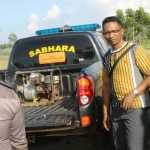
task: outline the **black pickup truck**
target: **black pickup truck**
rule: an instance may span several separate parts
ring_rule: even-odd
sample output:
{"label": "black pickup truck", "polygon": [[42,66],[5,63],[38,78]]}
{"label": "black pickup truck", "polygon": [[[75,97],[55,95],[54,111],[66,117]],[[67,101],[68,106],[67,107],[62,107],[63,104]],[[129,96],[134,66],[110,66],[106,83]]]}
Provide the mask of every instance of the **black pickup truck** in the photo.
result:
{"label": "black pickup truck", "polygon": [[0,70],[0,83],[14,88],[20,99],[22,105],[25,118],[25,125],[27,134],[34,134],[34,136],[58,136],[91,134],[101,130],[102,126],[102,97],[101,93],[102,85],[100,73],[102,68],[102,57],[109,47],[102,34],[98,30],[101,26],[98,24],[87,24],[89,25],[69,26],[65,26],[61,28],[56,28],[36,31],[36,36],[20,39],[14,44],[6,70]]}

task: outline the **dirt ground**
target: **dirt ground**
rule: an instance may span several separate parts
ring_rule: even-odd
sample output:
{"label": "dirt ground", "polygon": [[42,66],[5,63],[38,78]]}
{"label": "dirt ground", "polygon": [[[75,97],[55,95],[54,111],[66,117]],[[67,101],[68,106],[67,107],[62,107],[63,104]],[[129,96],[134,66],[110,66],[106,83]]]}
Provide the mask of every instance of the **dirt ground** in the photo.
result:
{"label": "dirt ground", "polygon": [[41,139],[39,138],[36,144],[29,145],[29,150],[107,150],[107,149],[106,145],[102,144],[100,141],[97,146],[98,147],[94,147],[96,148],[90,146],[89,144],[88,146],[87,137],[85,136],[71,136],[67,137],[48,137],[44,139]]}

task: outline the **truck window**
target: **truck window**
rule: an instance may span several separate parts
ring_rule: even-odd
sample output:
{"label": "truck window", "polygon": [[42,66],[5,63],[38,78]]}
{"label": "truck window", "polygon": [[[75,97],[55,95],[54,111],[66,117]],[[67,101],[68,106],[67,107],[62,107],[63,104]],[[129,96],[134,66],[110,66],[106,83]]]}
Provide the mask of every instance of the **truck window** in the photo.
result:
{"label": "truck window", "polygon": [[58,34],[56,35],[42,36],[30,38],[25,39],[18,41],[14,47],[14,52],[12,56],[12,63],[15,67],[20,69],[25,68],[40,67],[45,66],[49,66],[53,65],[58,66],[74,64],[84,64],[89,65],[97,61],[98,59],[96,55],[94,47],[90,39],[85,35],[76,35],[70,34],[68,35]]}

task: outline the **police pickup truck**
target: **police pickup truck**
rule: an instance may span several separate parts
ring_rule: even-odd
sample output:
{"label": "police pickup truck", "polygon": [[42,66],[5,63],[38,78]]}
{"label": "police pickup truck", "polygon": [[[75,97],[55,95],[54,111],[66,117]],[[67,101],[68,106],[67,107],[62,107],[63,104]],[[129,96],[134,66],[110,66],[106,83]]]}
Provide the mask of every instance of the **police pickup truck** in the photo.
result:
{"label": "police pickup truck", "polygon": [[36,31],[36,36],[20,39],[14,44],[9,60],[7,69],[0,72],[0,82],[11,87],[15,90],[19,97],[22,105],[25,118],[25,124],[27,135],[42,136],[56,136],[79,135],[90,135],[95,133],[101,131],[102,127],[102,85],[100,73],[102,69],[102,58],[104,54],[109,48],[109,46],[106,42],[103,36],[99,31],[100,25],[98,24],[86,24],[88,25],[69,26],[65,26],[61,28],[55,28]]}

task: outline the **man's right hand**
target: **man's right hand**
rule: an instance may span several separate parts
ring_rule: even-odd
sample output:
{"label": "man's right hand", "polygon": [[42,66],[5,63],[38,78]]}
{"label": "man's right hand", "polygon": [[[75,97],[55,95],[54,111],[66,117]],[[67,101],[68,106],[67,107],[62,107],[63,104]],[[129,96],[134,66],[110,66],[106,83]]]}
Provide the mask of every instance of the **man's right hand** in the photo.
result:
{"label": "man's right hand", "polygon": [[106,130],[109,131],[110,127],[110,119],[108,115],[104,115],[103,118],[103,125]]}

